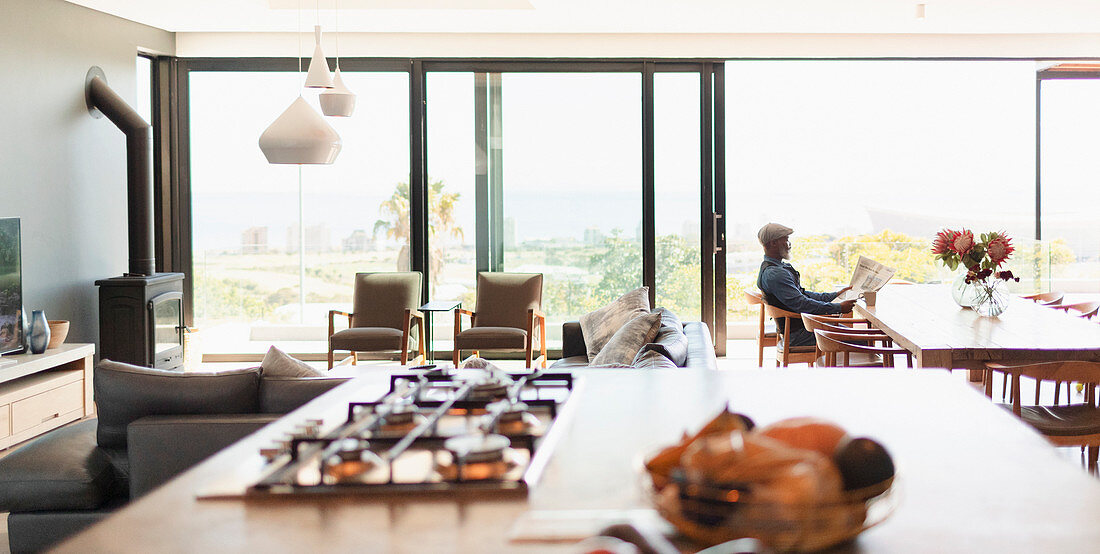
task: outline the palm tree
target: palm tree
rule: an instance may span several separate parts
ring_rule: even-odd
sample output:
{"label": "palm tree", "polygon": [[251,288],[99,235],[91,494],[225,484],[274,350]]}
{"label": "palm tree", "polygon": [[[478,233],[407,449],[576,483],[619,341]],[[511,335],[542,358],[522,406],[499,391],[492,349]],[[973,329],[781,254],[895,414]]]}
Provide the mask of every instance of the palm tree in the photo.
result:
{"label": "palm tree", "polygon": [[[455,218],[455,207],[460,197],[460,192],[444,192],[444,183],[440,181],[429,182],[428,193],[429,219],[429,242],[431,246],[430,267],[433,285],[439,283],[444,262],[444,242],[447,237],[463,239],[464,235]],[[376,238],[380,231],[384,231],[386,237],[402,244],[398,259],[398,271],[406,271],[410,269],[410,242],[409,187],[408,183],[402,182],[397,184],[391,197],[380,205],[379,211],[383,218],[376,221],[373,231]]]}

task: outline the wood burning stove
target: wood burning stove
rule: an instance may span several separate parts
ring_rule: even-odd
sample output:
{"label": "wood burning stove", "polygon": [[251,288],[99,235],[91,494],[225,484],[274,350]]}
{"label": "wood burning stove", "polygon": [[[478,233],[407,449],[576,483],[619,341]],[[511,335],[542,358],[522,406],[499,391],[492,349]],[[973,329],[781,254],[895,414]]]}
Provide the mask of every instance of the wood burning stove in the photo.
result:
{"label": "wood burning stove", "polygon": [[177,369],[183,366],[183,277],[183,273],[159,273],[149,276],[125,276],[95,281],[100,288],[99,314],[100,318],[100,354],[106,359],[161,369]]}
{"label": "wood burning stove", "polygon": [[150,181],[151,127],[116,93],[108,86],[102,70],[93,66],[86,76],[86,102],[93,117],[104,115],[126,135],[129,271],[122,276],[95,281],[100,288],[100,354],[105,359],[163,369],[181,368],[183,363],[183,273],[156,273],[153,249],[153,189]]}

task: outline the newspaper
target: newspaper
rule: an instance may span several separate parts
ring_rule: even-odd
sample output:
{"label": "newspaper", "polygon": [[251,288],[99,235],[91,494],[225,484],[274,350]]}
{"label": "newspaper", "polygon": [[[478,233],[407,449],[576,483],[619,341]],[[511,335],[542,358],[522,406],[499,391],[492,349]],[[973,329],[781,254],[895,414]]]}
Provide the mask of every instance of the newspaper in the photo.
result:
{"label": "newspaper", "polygon": [[889,267],[861,255],[856,264],[850,283],[851,288],[835,300],[840,301],[850,300],[858,298],[865,291],[878,291],[890,280],[895,273],[895,268]]}

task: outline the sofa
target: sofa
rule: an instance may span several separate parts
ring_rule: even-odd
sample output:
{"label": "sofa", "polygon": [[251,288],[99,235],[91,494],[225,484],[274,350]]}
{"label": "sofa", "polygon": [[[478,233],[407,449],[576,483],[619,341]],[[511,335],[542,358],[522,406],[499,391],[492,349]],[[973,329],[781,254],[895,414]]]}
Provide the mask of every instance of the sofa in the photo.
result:
{"label": "sofa", "polygon": [[[673,333],[660,333],[654,343],[647,344],[643,349],[652,349],[663,352],[672,362],[671,367],[706,369],[717,369],[717,361],[708,326],[702,322],[677,322],[686,338],[686,343],[680,352],[680,339]],[[562,334],[562,358],[554,362],[550,367],[560,370],[589,367],[586,344],[580,323],[576,321],[563,323]],[[669,344],[667,348],[662,348],[665,343],[677,343],[677,347]],[[676,363],[675,358],[682,358],[682,363]]]}
{"label": "sofa", "polygon": [[264,376],[260,367],[212,373],[184,373],[143,368],[105,360],[96,366],[93,381],[98,417],[57,429],[26,443],[0,460],[0,511],[10,512],[8,519],[9,544],[12,553],[42,551],[99,520],[213,454],[342,383],[347,379]]}

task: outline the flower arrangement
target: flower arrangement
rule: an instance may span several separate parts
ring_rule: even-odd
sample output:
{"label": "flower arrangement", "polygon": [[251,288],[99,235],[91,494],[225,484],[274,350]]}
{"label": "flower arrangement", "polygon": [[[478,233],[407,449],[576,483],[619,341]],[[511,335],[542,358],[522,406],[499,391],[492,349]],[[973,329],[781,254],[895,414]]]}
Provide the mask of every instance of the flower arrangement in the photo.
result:
{"label": "flower arrangement", "polygon": [[939,261],[952,270],[956,270],[960,264],[967,268],[966,283],[983,282],[991,276],[995,279],[1020,281],[1010,270],[997,270],[1001,265],[1010,258],[1014,250],[1011,240],[1003,231],[984,233],[976,241],[972,231],[965,229],[959,231],[945,229],[937,233],[932,245],[932,252]]}

